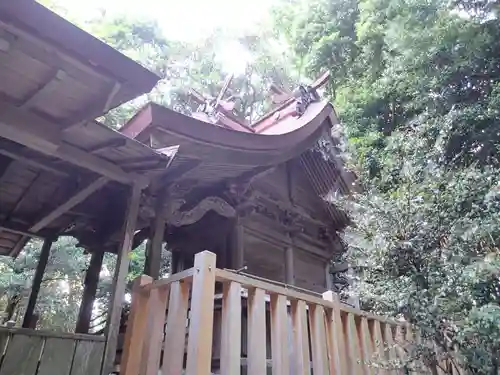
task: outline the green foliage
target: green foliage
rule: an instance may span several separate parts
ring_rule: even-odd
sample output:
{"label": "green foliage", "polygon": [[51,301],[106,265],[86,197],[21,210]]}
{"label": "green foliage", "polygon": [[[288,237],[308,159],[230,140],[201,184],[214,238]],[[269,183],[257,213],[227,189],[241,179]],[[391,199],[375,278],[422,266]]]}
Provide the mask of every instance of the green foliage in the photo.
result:
{"label": "green foliage", "polygon": [[[437,345],[437,354],[425,347],[414,350],[406,366],[415,370],[422,363],[432,366],[453,354],[473,374],[496,374],[498,370],[500,303],[500,154],[500,32],[497,0],[345,0],[295,0],[281,3],[274,9],[274,24],[255,35],[230,35],[217,31],[196,44],[167,40],[154,22],[105,16],[79,22],[105,41],[159,74],[163,79],[151,94],[110,112],[105,119],[110,126],[122,125],[147,99],[157,101],[183,113],[191,113],[197,106],[187,97],[186,88],[192,88],[215,97],[229,71],[219,57],[220,48],[235,39],[252,54],[243,74],[235,76],[230,94],[237,97],[237,112],[242,117],[253,120],[269,108],[265,96],[271,80],[288,88],[327,69],[333,73],[327,92],[335,103],[349,139],[349,164],[357,171],[363,191],[344,204],[356,224],[345,233],[349,246],[348,257],[358,270],[357,291],[364,307],[377,313],[406,319],[420,328],[425,339]],[[32,262],[28,256],[20,265],[0,264],[6,271],[0,280],[1,286],[7,278],[12,281],[12,288],[22,290],[32,269],[22,264]],[[144,251],[131,255],[132,278],[144,262]],[[68,266],[67,272],[75,277],[76,265]],[[106,299],[107,290],[104,286],[101,295]]]}
{"label": "green foliage", "polygon": [[310,75],[328,67],[333,73],[331,93],[349,138],[350,161],[360,177],[363,192],[343,204],[350,212],[355,225],[347,231],[348,258],[359,269],[357,291],[364,307],[377,313],[406,319],[420,328],[425,338],[434,342],[438,349],[437,356],[427,350],[419,350],[407,366],[415,368],[419,363],[436,364],[456,347],[460,359],[467,369],[476,374],[496,374],[499,367],[497,360],[500,280],[498,270],[500,255],[500,137],[499,125],[500,41],[497,1],[387,0],[322,1],[312,0],[281,7],[286,16],[276,21],[295,53],[301,56]]}

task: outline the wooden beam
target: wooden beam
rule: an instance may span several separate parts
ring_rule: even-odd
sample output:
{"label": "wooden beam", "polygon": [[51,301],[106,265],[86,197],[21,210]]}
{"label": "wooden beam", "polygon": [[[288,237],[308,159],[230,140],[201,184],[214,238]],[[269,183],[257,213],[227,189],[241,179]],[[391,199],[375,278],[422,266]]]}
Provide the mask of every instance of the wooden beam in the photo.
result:
{"label": "wooden beam", "polygon": [[30,232],[27,228],[21,226],[3,223],[1,224],[0,225],[0,231],[6,231],[11,233],[18,234],[28,237],[43,239],[44,239],[45,236],[43,234]]}
{"label": "wooden beam", "polygon": [[29,195],[30,191],[36,186],[36,182],[41,178],[42,174],[41,172],[37,172],[31,180],[28,186],[23,190],[22,194],[18,199],[14,205],[14,207],[9,211],[5,217],[4,221],[9,221],[11,218],[22,205],[23,203]]}
{"label": "wooden beam", "polygon": [[109,180],[105,177],[101,177],[96,180],[88,185],[88,186],[77,193],[70,197],[67,201],[56,208],[51,212],[45,216],[32,226],[29,231],[35,233],[42,229],[48,225],[53,221],[83,201],[96,191],[103,187]]}
{"label": "wooden beam", "polygon": [[89,170],[113,180],[126,184],[134,183],[137,179],[137,176],[134,176],[127,173],[121,168],[115,164],[68,144],[62,144],[52,155],[70,163]]}
{"label": "wooden beam", "polygon": [[89,333],[90,322],[92,315],[93,304],[95,299],[104,255],[104,251],[94,250],[92,253],[89,266],[86,273],[84,284],[85,285],[79,311],[75,331],[77,333]]}
{"label": "wooden beam", "polygon": [[113,363],[115,358],[123,303],[125,294],[126,280],[130,260],[128,256],[130,252],[138,217],[142,187],[136,184],[132,188],[132,192],[129,199],[127,215],[124,221],[123,234],[121,244],[118,251],[117,262],[114,277],[113,285],[114,285],[107,321],[106,343],[102,366],[101,375],[109,375],[112,371]]}
{"label": "wooden beam", "polygon": [[171,169],[159,180],[158,185],[163,186],[167,186],[175,182],[188,173],[195,169],[202,164],[202,160],[190,160],[176,167]]}
{"label": "wooden beam", "polygon": [[125,146],[127,142],[125,138],[117,138],[119,139],[114,139],[108,140],[98,143],[91,147],[86,150],[88,152],[92,153],[96,153],[102,150],[109,148],[117,148]]}
{"label": "wooden beam", "polygon": [[160,276],[161,260],[161,256],[166,220],[166,215],[167,211],[164,206],[166,197],[166,193],[162,192],[158,196],[155,208],[155,217],[152,223],[153,229],[151,238],[148,242],[147,251],[147,257],[146,264],[147,268],[145,273],[154,279],[158,279]]}
{"label": "wooden beam", "polygon": [[40,255],[39,261],[34,275],[32,287],[22,325],[23,328],[31,328],[31,321],[33,317],[38,296],[50,253],[50,251],[53,241],[52,239],[46,239],[43,244]]}
{"label": "wooden beam", "polygon": [[5,102],[0,102],[0,131],[1,137],[29,147],[37,151],[48,154],[53,154],[60,145],[62,140],[60,132],[56,125],[33,114]]}
{"label": "wooden beam", "polygon": [[[32,157],[14,152],[15,151],[10,151],[3,148],[0,150],[0,154],[1,154],[19,162],[26,165],[39,169],[49,172],[55,175],[62,176],[69,176],[69,173],[64,171],[60,168],[55,168],[49,165],[37,160]],[[3,147],[3,145],[0,146]]]}

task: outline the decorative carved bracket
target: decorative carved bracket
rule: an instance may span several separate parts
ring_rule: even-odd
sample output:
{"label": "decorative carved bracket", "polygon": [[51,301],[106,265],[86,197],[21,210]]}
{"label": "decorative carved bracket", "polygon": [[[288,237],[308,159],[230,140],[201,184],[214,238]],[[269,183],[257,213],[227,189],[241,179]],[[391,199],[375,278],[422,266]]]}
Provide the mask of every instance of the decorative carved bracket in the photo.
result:
{"label": "decorative carved bracket", "polygon": [[181,210],[182,206],[186,203],[184,199],[179,199],[173,200],[168,203],[166,220],[168,224],[178,227],[194,224],[202,218],[207,213],[212,210],[222,216],[230,218],[235,217],[237,213],[233,207],[222,198],[214,196],[210,196],[203,199],[195,206],[191,209],[186,211]]}

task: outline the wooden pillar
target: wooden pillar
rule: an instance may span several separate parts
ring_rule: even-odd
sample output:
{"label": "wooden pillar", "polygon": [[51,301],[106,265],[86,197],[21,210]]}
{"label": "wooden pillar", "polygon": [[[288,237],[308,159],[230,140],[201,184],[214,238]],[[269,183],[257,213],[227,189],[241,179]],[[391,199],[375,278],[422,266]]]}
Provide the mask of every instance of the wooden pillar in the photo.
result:
{"label": "wooden pillar", "polygon": [[91,255],[90,263],[86,273],[84,284],[84,289],[75,331],[77,333],[88,333],[92,314],[93,305],[97,290],[104,254],[104,252],[99,250],[94,250]]}
{"label": "wooden pillar", "polygon": [[180,272],[181,256],[180,251],[177,249],[173,249],[171,253],[171,274],[177,273]]}
{"label": "wooden pillar", "polygon": [[[348,270],[347,274],[349,286],[351,291],[354,283],[354,272],[350,264]],[[360,309],[360,301],[358,296],[350,296],[348,300],[348,303],[357,309]]]}
{"label": "wooden pillar", "polygon": [[244,228],[241,223],[239,218],[235,218],[234,222],[233,227],[229,234],[229,246],[228,250],[231,261],[231,268],[236,269],[241,269],[244,265]]}
{"label": "wooden pillar", "polygon": [[216,258],[215,254],[205,251],[195,256],[194,267],[196,271],[193,276],[191,299],[191,308],[190,319],[187,348],[186,370],[185,375],[198,375],[209,374],[211,369],[212,348],[214,305],[215,278]]}
{"label": "wooden pillar", "polygon": [[285,248],[285,283],[289,285],[295,285],[294,264],[294,251],[292,246],[289,246]]}
{"label": "wooden pillar", "polygon": [[161,259],[162,246],[164,237],[164,233],[166,221],[166,212],[164,204],[166,194],[162,193],[159,194],[156,204],[155,217],[151,224],[152,232],[147,245],[147,252],[145,268],[145,273],[154,279],[158,279],[160,277]]}
{"label": "wooden pillar", "polygon": [[122,240],[117,253],[117,260],[113,284],[114,286],[108,312],[106,339],[106,343],[101,374],[106,375],[112,372],[113,365],[116,353],[122,308],[124,300],[126,283],[126,279],[129,267],[129,254],[131,250],[133,238],[136,227],[139,210],[141,194],[142,188],[137,184],[132,187],[132,193],[129,200],[127,212],[124,222]]}
{"label": "wooden pillar", "polygon": [[32,327],[32,321],[37,300],[41,284],[45,271],[50,253],[50,250],[54,239],[45,239],[42,247],[38,264],[34,275],[32,287],[26,310],[23,321],[22,326],[24,328],[28,328]]}
{"label": "wooden pillar", "polygon": [[329,291],[333,290],[333,283],[332,276],[330,272],[331,266],[330,261],[328,260],[325,265],[325,286],[327,291]]}

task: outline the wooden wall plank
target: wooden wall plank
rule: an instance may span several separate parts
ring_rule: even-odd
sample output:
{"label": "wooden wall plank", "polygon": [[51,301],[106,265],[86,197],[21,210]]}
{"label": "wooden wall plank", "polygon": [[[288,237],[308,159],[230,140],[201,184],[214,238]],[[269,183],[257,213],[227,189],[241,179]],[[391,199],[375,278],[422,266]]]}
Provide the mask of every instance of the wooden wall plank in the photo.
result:
{"label": "wooden wall plank", "polygon": [[360,340],[362,353],[364,373],[367,375],[375,375],[374,368],[372,365],[374,350],[371,334],[370,332],[367,318],[361,316],[360,321],[361,319],[358,333]]}
{"label": "wooden wall plank", "polygon": [[312,354],[313,370],[315,375],[326,375],[329,373],[329,369],[327,353],[327,349],[326,332],[324,310],[323,306],[315,305],[309,305],[309,312],[311,335]]}
{"label": "wooden wall plank", "polygon": [[241,332],[242,328],[241,319],[242,312],[241,307],[241,285],[234,282],[224,283],[222,307],[222,333],[220,370],[222,375],[236,375],[240,374],[241,350]]}
{"label": "wooden wall plank", "polygon": [[396,346],[396,352],[397,356],[401,362],[401,363],[405,363],[407,359],[407,356],[405,350],[406,343],[405,332],[405,327],[401,326],[402,325],[397,325],[395,328],[395,336],[394,338]]}
{"label": "wooden wall plank", "polygon": [[68,339],[48,338],[46,340],[37,375],[69,375],[73,359],[76,343],[76,341]]}
{"label": "wooden wall plank", "polygon": [[189,284],[178,281],[171,284],[170,297],[167,318],[167,326],[166,330],[162,366],[162,371],[163,375],[177,375],[182,372],[185,348],[187,315],[189,299]]}
{"label": "wooden wall plank", "polygon": [[194,264],[195,272],[193,276],[193,280],[191,304],[191,312],[189,328],[186,369],[186,375],[205,375],[211,372],[211,365],[214,302],[216,263],[216,255],[207,251],[205,251],[196,255]]}
{"label": "wooden wall plank", "polygon": [[136,228],[141,197],[142,187],[135,183],[132,189],[128,204],[126,217],[123,224],[123,236],[118,250],[117,261],[113,281],[114,288],[109,305],[107,321],[106,328],[107,326],[106,343],[102,371],[102,375],[108,375],[112,371],[115,360],[122,313],[122,309],[125,293],[126,279],[128,272],[130,260],[129,256],[132,246],[133,239]]}
{"label": "wooden wall plank", "polygon": [[362,363],[361,365],[362,358],[355,319],[355,315],[352,313],[347,313],[345,317],[346,321],[345,323],[347,351],[349,360],[348,368],[350,368],[350,373],[353,375],[363,375],[364,373]]}
{"label": "wooden wall plank", "polygon": [[154,280],[151,277],[143,275],[134,280],[132,291],[132,300],[130,309],[130,313],[128,318],[123,350],[120,367],[120,373],[123,375],[136,375],[140,373],[144,342],[146,338],[148,319],[148,306],[150,297],[150,293],[141,290],[142,286],[149,284]]}
{"label": "wooden wall plank", "polygon": [[5,355],[8,343],[9,343],[10,337],[11,336],[9,332],[7,331],[0,331],[0,362],[4,355]]}
{"label": "wooden wall plank", "polygon": [[310,356],[309,339],[307,319],[307,306],[304,301],[294,300],[291,303],[291,310],[293,330],[294,354],[294,360],[293,365],[295,368],[294,375],[311,375],[310,362]]}
{"label": "wooden wall plank", "polygon": [[169,288],[164,287],[162,288],[156,288],[151,291],[149,304],[148,335],[146,338],[144,345],[144,358],[143,362],[145,366],[144,370],[140,372],[146,375],[158,375],[158,371],[160,367],[161,348],[162,348],[165,317],[169,292]]}
{"label": "wooden wall plank", "polygon": [[12,336],[7,348],[5,356],[0,371],[0,375],[35,375],[43,344],[44,339],[40,337],[16,334]]}
{"label": "wooden wall plank", "polygon": [[271,340],[272,362],[273,375],[289,375],[290,370],[289,357],[289,348],[287,344],[288,340],[287,329],[288,322],[287,307],[287,298],[283,295],[272,294],[271,297]]}
{"label": "wooden wall plank", "polygon": [[383,333],[386,346],[388,360],[390,369],[388,374],[395,375],[399,373],[396,369],[398,365],[398,359],[395,346],[393,332],[391,324],[385,324]]}
{"label": "wooden wall plank", "polygon": [[100,373],[102,360],[103,358],[105,342],[99,341],[81,341],[77,341],[71,372],[71,375],[97,375]]}
{"label": "wooden wall plank", "polygon": [[330,366],[330,375],[340,375],[347,374],[346,347],[346,338],[344,333],[340,309],[339,295],[331,291],[329,291],[323,294],[323,298],[334,303],[334,307],[327,310],[327,336]]}
{"label": "wooden wall plank", "polygon": [[373,332],[373,343],[376,359],[379,364],[378,367],[378,374],[383,375],[387,375],[390,373],[384,369],[388,358],[387,353],[385,349],[381,326],[379,321],[375,320],[372,321],[373,326],[372,330]]}
{"label": "wooden wall plank", "polygon": [[266,348],[267,344],[266,337],[266,327],[265,292],[261,289],[249,289],[248,306],[248,343],[247,366],[247,375],[261,375],[266,374]]}

